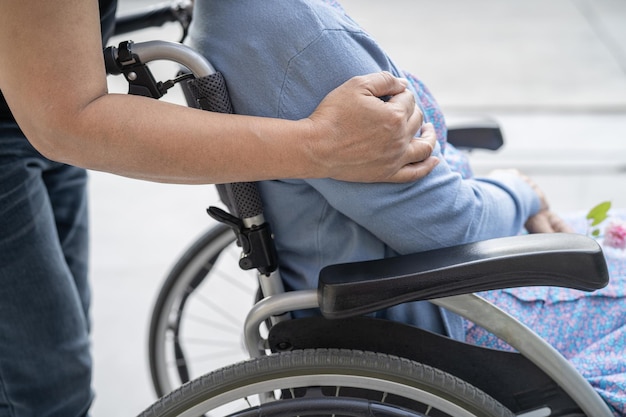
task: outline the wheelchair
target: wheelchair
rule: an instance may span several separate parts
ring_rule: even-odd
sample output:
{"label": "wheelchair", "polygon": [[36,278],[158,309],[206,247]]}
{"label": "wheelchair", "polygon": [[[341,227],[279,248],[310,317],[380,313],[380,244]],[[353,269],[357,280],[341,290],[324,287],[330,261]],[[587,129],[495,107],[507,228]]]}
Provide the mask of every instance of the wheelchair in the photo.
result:
{"label": "wheelchair", "polygon": [[[270,226],[264,220],[262,203],[255,183],[218,184],[219,195],[228,210],[212,207],[207,212],[220,223],[195,242],[174,266],[157,299],[150,327],[150,363],[156,392],[161,398],[140,416],[457,416],[568,416],[609,417],[613,414],[595,390],[560,354],[527,327],[497,307],[473,293],[508,287],[547,285],[592,291],[607,285],[608,273],[602,251],[595,241],[584,236],[563,234],[514,236],[386,259],[327,266],[320,274],[318,289],[285,291],[280,280]],[[125,74],[131,93],[159,98],[175,83],[185,84],[188,104],[206,111],[232,112],[223,78],[205,58],[181,44],[159,41],[140,43],[125,42],[104,51],[108,74]],[[373,318],[370,313],[399,304],[425,299],[486,328],[518,351],[506,352],[474,346],[406,324]],[[237,286],[248,298],[245,320],[240,328],[233,304],[217,292],[205,296],[200,293],[208,284]],[[497,147],[501,137],[496,126],[484,126],[452,132],[462,146],[476,143],[471,134],[485,140],[481,147]],[[188,72],[164,83],[155,81],[146,64],[161,59],[177,62]],[[230,354],[242,348],[248,360],[231,360],[196,370],[192,369],[202,356],[217,356],[219,348]],[[216,299],[226,302],[225,313],[214,310],[198,317],[189,311],[195,305],[209,305]],[[227,322],[233,318],[234,347],[219,336],[222,327],[229,334]],[[293,319],[291,312],[318,308],[321,315]],[[219,335],[215,340],[195,348],[192,343],[210,334]],[[219,272],[225,268],[238,275],[252,274],[234,281]],[[208,329],[194,335],[193,321],[204,321]],[[229,256],[235,246],[240,255]]]}

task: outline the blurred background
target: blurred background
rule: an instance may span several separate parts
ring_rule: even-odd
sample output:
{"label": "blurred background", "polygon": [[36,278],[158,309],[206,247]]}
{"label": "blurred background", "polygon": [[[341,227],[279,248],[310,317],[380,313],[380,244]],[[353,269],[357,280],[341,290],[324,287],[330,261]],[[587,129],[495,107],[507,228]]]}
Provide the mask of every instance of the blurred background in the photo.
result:
{"label": "blurred background", "polygon": [[[379,41],[399,66],[416,74],[427,84],[443,108],[450,123],[487,119],[495,120],[504,128],[505,146],[497,152],[473,152],[471,156],[477,174],[496,168],[519,168],[538,182],[557,211],[586,211],[601,201],[611,200],[616,207],[626,207],[626,3],[622,0],[529,0],[522,2],[507,0],[384,0],[343,0],[347,12]],[[212,223],[204,209],[218,200],[211,186],[177,186],[144,182],[91,172],[91,194],[94,372],[96,396],[93,417],[134,416],[155,400],[147,366],[147,334],[151,309],[159,288],[170,267],[187,246]],[[129,38],[135,41],[158,39],[177,41],[181,30],[173,24],[112,39],[111,46]],[[156,3],[150,0],[119,0],[122,14]],[[127,87],[120,77],[110,77],[110,91],[125,92]],[[153,72],[169,77],[177,70],[173,65],[157,64]],[[164,98],[182,104],[181,93],[174,91]]]}

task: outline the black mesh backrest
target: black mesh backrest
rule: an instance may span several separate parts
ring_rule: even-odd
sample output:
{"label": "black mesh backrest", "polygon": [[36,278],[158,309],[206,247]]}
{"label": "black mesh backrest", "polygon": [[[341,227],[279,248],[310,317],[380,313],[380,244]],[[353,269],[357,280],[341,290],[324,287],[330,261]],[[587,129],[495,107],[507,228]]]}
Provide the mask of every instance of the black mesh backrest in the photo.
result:
{"label": "black mesh backrest", "polygon": [[[184,93],[189,106],[209,111],[224,113],[233,113],[233,109],[230,100],[224,79],[221,73],[215,73],[205,77],[191,80],[186,83],[183,88]],[[243,183],[233,183],[216,185],[222,202],[227,206],[231,214],[242,219],[255,217],[263,212],[262,204],[257,184],[253,182],[247,182]]]}

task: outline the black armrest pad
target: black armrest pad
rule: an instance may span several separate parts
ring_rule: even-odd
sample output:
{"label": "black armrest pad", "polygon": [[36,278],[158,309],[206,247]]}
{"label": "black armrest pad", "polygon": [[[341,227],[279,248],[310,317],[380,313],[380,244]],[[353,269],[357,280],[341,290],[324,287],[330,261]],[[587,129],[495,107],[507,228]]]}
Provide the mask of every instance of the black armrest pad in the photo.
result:
{"label": "black armrest pad", "polygon": [[497,123],[493,121],[483,121],[478,123],[458,125],[448,125],[447,141],[458,148],[473,149],[485,149],[494,151],[500,148],[504,142],[502,131]]}
{"label": "black armrest pad", "polygon": [[592,239],[582,235],[570,234],[533,234],[495,239],[425,252],[377,260],[326,266],[320,273],[318,292],[321,311],[327,318],[338,318],[364,314],[409,301],[424,300],[494,289],[528,286],[556,286],[591,291],[604,287],[608,282],[608,270],[600,246]]}

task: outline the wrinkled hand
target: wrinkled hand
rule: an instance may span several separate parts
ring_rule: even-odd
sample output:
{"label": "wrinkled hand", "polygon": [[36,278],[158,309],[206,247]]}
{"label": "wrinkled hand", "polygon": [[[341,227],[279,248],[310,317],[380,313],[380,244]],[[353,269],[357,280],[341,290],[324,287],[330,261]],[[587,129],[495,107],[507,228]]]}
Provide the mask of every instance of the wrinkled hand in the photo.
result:
{"label": "wrinkled hand", "polygon": [[525,224],[525,227],[529,233],[553,233],[557,232],[572,233],[575,231],[557,215],[553,212],[549,210],[542,210],[530,217]]}
{"label": "wrinkled hand", "polygon": [[[437,165],[438,159],[430,156],[436,141],[434,130],[427,127],[420,138],[414,137],[422,124],[422,115],[415,103],[415,99],[412,93],[406,89],[406,81],[397,78],[386,72],[354,77],[328,95],[309,118],[313,125],[315,141],[311,145],[311,153],[314,163],[320,164],[325,174],[321,175],[347,181],[372,182],[407,182],[416,180],[425,176]],[[382,101],[379,97],[390,97],[389,101]]]}
{"label": "wrinkled hand", "polygon": [[529,177],[525,175],[518,170],[514,169],[510,169],[508,170],[503,170],[518,176],[530,185],[540,199],[541,206],[539,211],[534,215],[528,218],[525,224],[526,230],[530,233],[553,233],[558,232],[573,233],[573,229],[562,220],[558,215],[551,211],[545,194],[541,188]]}

